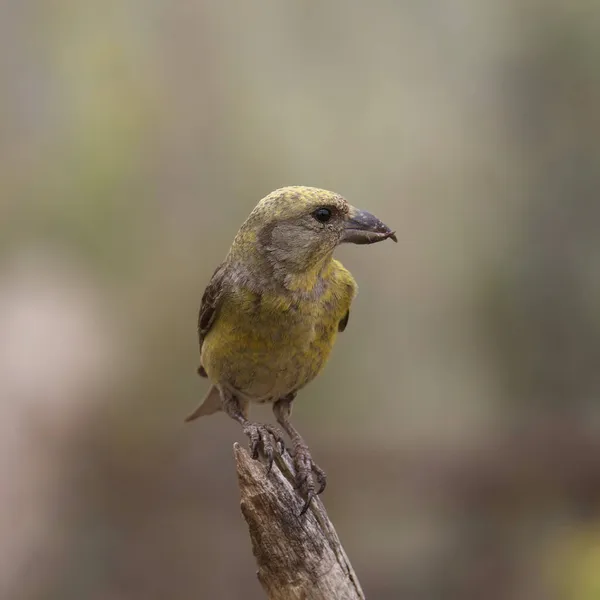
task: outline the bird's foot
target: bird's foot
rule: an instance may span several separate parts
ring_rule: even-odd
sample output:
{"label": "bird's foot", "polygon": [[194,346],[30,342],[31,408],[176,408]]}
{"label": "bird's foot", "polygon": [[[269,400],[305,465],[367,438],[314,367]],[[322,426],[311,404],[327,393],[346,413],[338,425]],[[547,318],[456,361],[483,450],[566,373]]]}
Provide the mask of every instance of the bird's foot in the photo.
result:
{"label": "bird's foot", "polygon": [[294,454],[294,463],[296,474],[296,488],[305,499],[305,503],[299,515],[303,515],[308,509],[313,498],[323,492],[326,486],[326,474],[313,460],[308,448],[304,443],[295,445]]}
{"label": "bird's foot", "polygon": [[253,459],[257,459],[261,449],[267,461],[267,475],[271,470],[275,454],[275,445],[281,455],[285,452],[285,445],[282,432],[278,428],[269,424],[249,423],[243,427],[243,432],[249,439],[250,452]]}

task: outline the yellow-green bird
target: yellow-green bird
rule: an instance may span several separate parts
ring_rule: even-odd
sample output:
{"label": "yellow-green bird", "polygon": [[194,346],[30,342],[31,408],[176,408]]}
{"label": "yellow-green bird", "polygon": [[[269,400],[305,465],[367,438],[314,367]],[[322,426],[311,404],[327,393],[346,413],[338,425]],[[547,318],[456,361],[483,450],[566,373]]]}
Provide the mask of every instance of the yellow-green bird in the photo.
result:
{"label": "yellow-green bird", "polygon": [[304,513],[314,495],[322,492],[326,483],[325,473],[314,463],[306,444],[290,422],[292,404],[297,392],[316,377],[325,365],[338,333],[346,328],[351,303],[357,292],[357,285],[351,274],[331,255],[340,243],[371,244],[391,238],[396,241],[395,233],[373,215],[352,206],[339,194],[317,188],[294,186],[275,190],[260,201],[240,228],[224,261],[216,270],[202,297],[198,320],[200,355],[199,374],[213,383],[202,404],[185,420],[189,421],[221,410],[240,423],[249,439],[252,456],[257,459],[259,448],[264,451],[270,471],[274,454],[274,441],[284,450],[282,434],[276,427],[249,421],[248,408],[250,402],[273,403],[275,418],[292,440],[298,488],[305,498]]}

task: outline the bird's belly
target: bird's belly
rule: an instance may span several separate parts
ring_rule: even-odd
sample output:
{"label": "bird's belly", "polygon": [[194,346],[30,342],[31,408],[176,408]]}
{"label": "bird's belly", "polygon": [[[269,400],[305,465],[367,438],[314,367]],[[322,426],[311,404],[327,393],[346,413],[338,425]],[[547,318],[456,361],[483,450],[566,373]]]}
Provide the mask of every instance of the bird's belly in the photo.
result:
{"label": "bird's belly", "polygon": [[216,327],[207,337],[203,345],[201,361],[211,379],[250,401],[261,402],[274,401],[301,388],[315,378],[326,362],[336,337],[337,327],[329,325],[308,326],[291,321],[284,326],[270,327],[239,327]]}

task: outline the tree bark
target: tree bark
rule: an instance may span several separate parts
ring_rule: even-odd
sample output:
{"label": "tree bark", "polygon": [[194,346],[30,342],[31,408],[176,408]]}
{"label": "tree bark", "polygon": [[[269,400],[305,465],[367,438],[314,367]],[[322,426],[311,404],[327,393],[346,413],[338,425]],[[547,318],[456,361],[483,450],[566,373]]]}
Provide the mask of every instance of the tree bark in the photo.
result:
{"label": "tree bark", "polygon": [[303,506],[303,499],[299,497],[293,486],[294,476],[293,464],[289,455],[277,456],[269,476],[263,463],[250,457],[247,451],[235,443],[234,448],[241,498],[241,509],[248,526],[254,554],[258,567],[258,578],[270,600],[365,600],[358,580],[320,499],[314,499],[305,515],[299,516]]}

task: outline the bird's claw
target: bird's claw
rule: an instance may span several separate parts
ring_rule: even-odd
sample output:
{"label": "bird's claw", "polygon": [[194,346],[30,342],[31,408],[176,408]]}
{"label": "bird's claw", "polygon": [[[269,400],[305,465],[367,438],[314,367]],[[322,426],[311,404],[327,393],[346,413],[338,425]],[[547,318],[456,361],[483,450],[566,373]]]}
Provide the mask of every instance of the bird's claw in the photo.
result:
{"label": "bird's claw", "polygon": [[285,453],[285,445],[281,431],[277,428],[268,424],[250,423],[243,428],[243,432],[249,439],[249,445],[252,458],[257,460],[261,449],[266,459],[267,465],[267,476],[270,472],[273,464],[275,453],[275,444],[280,454]]}
{"label": "bird's claw", "polygon": [[313,498],[323,492],[326,486],[326,474],[312,459],[309,449],[304,445],[297,445],[295,449],[294,460],[296,475],[295,487],[305,499],[304,505],[299,515],[301,516],[306,513]]}

